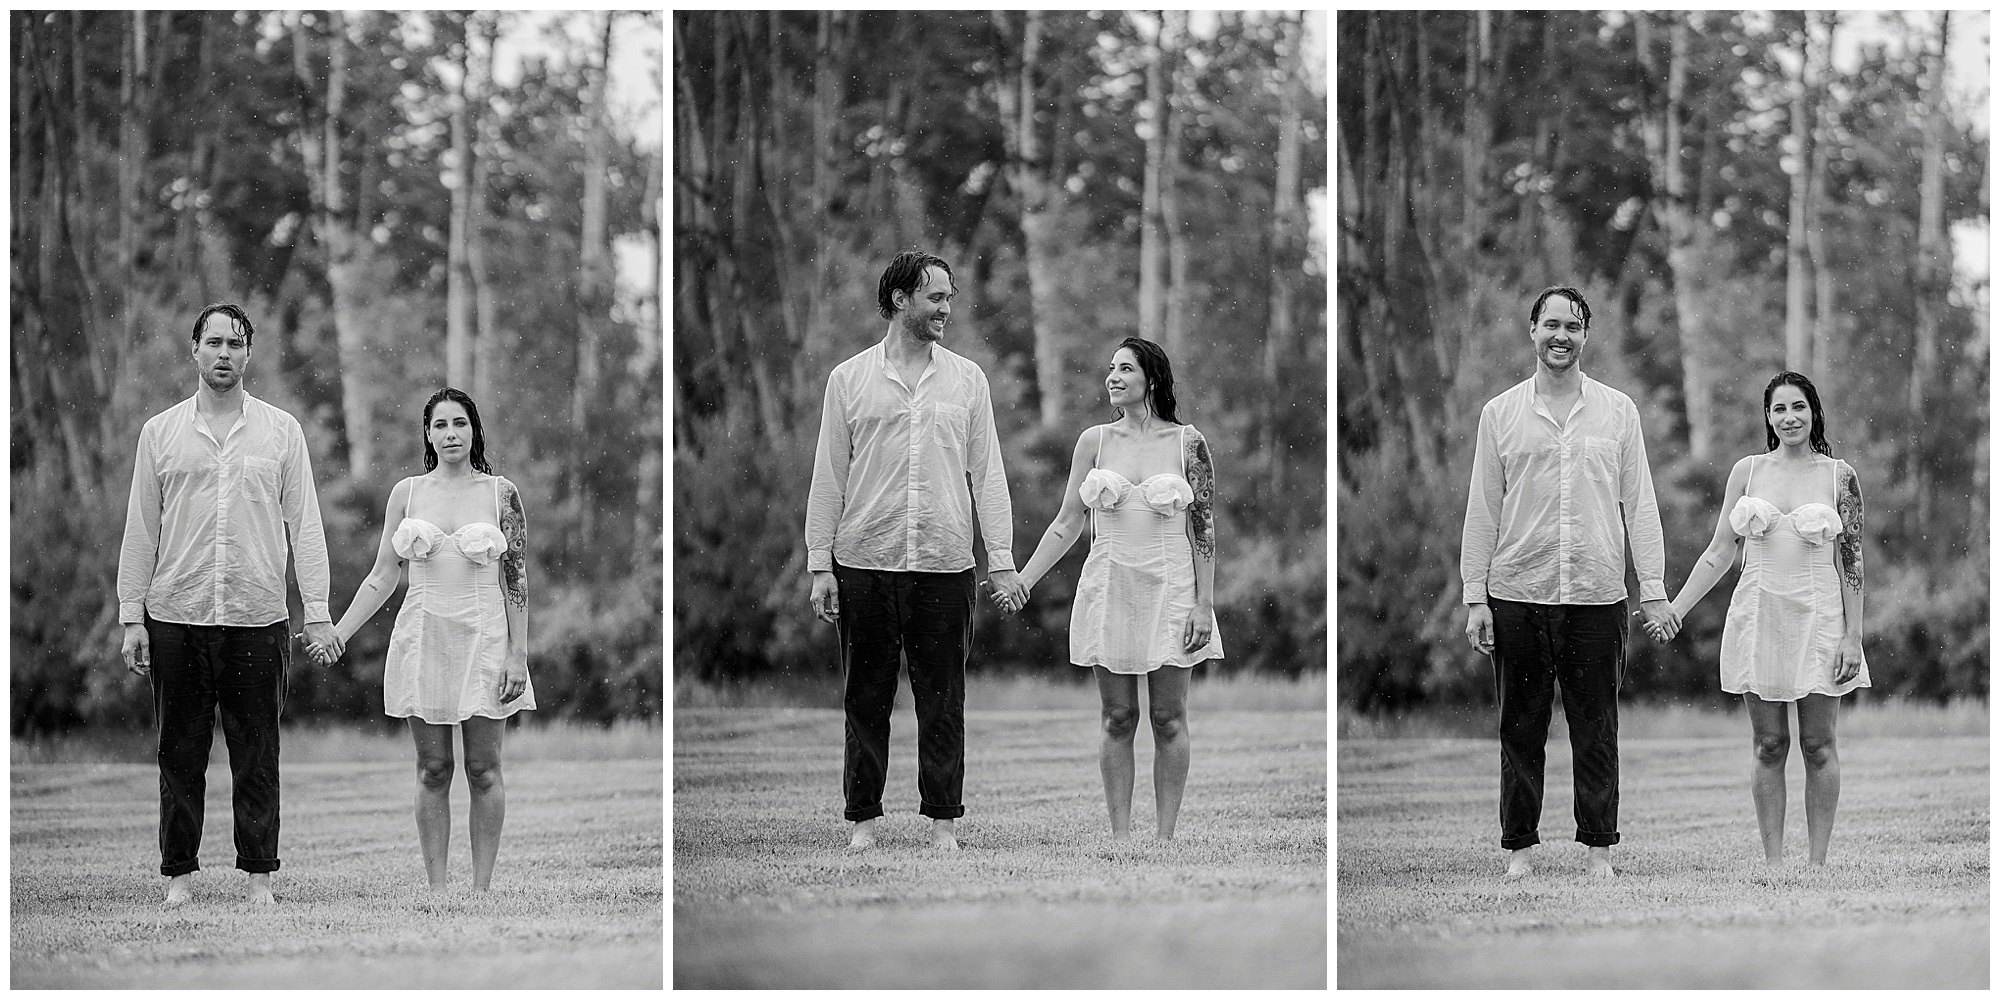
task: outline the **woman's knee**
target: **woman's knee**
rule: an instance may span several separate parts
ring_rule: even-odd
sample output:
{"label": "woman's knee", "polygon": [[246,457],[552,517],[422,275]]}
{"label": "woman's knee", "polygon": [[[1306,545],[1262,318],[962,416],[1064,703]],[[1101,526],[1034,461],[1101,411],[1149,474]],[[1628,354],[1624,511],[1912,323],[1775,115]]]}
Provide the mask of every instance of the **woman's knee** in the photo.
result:
{"label": "woman's knee", "polygon": [[1835,740],[1831,734],[1802,734],[1800,738],[1801,753],[1808,767],[1818,769],[1833,763],[1837,760]]}
{"label": "woman's knee", "polygon": [[1789,752],[1789,734],[1782,732],[1757,732],[1753,738],[1753,751],[1759,763],[1769,766],[1781,766],[1786,762]]}
{"label": "woman's knee", "polygon": [[1134,737],[1138,721],[1138,711],[1136,706],[1124,704],[1106,704],[1102,710],[1102,722],[1105,734],[1112,739],[1122,742],[1131,741]]}
{"label": "woman's knee", "polygon": [[417,764],[420,784],[427,789],[448,789],[453,781],[454,759],[449,755],[420,755]]}
{"label": "woman's knee", "polygon": [[1150,707],[1149,718],[1156,742],[1170,742],[1179,740],[1186,735],[1186,717],[1184,708],[1177,706],[1164,706],[1155,704]]}
{"label": "woman's knee", "polygon": [[500,761],[496,759],[478,758],[468,757],[465,763],[465,769],[469,787],[475,792],[486,792],[500,786],[502,781],[502,770]]}

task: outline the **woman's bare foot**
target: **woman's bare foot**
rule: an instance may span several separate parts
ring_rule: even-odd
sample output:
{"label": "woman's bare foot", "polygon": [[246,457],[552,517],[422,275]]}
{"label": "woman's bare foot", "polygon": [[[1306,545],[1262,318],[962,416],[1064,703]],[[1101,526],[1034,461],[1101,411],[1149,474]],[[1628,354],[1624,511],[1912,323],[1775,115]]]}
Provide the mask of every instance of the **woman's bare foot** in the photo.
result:
{"label": "woman's bare foot", "polygon": [[852,831],[849,849],[855,851],[864,850],[874,847],[876,842],[875,828],[880,816],[872,819],[857,822],[852,825]]}
{"label": "woman's bare foot", "polygon": [[941,851],[958,851],[960,848],[955,836],[955,820],[946,818],[934,818],[931,833],[931,847]]}
{"label": "woman's bare foot", "polygon": [[271,878],[269,873],[250,873],[248,877],[249,884],[248,901],[254,905],[273,905],[275,901],[271,887]]}
{"label": "woman's bare foot", "polygon": [[1532,847],[1512,850],[1505,878],[1512,880],[1525,878],[1533,874],[1533,868]]}
{"label": "woman's bare foot", "polygon": [[163,905],[170,907],[176,907],[188,903],[191,899],[191,893],[192,873],[170,877],[168,888],[168,892]]}
{"label": "woman's bare foot", "polygon": [[1614,878],[1616,874],[1611,861],[1609,847],[1592,846],[1588,848],[1587,869],[1588,877],[1603,879]]}

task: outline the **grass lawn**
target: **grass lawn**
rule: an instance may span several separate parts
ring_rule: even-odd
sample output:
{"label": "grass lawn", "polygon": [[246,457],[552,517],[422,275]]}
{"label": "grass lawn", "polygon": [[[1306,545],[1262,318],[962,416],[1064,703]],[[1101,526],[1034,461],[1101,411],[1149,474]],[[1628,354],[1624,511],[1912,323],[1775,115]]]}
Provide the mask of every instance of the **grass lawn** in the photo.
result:
{"label": "grass lawn", "polygon": [[468,796],[461,774],[453,786],[452,891],[435,898],[426,888],[412,814],[415,760],[331,760],[353,737],[286,733],[281,870],[274,878],[279,906],[255,911],[242,902],[245,876],[234,870],[227,766],[210,766],[201,873],[195,877],[195,903],[169,911],[160,907],[166,881],[158,875],[157,769],[153,764],[18,762],[11,767],[11,984],[13,988],[390,987],[659,988],[662,984],[662,769],[656,748],[649,759],[603,759],[587,747],[526,737],[507,763],[508,815],[492,893],[472,895],[466,824]]}
{"label": "grass lawn", "polygon": [[1787,864],[1765,867],[1751,800],[1748,727],[1737,735],[1621,739],[1620,877],[1608,885],[1583,879],[1584,847],[1573,842],[1571,755],[1561,736],[1550,738],[1538,874],[1520,882],[1504,881],[1505,855],[1498,846],[1498,746],[1493,739],[1344,739],[1339,742],[1336,861],[1337,981],[1342,988],[1987,988],[1989,955],[1989,740],[1985,735],[1912,738],[1848,732],[1843,720],[1841,798],[1828,867],[1804,866],[1803,764],[1794,747],[1788,777]]}
{"label": "grass lawn", "polygon": [[913,713],[897,711],[881,844],[862,854],[847,853],[840,788],[842,719],[838,710],[795,708],[679,709],[674,717],[674,987],[678,988],[929,988],[1262,987],[1323,988],[1326,984],[1326,712],[1204,710],[1198,694],[1190,701],[1194,760],[1175,842],[1152,842],[1151,738],[1141,725],[1134,813],[1139,840],[1124,846],[1110,842],[1096,757],[1099,734],[1094,692],[1083,689],[1070,708],[968,710],[963,852],[941,856],[923,847],[929,822],[916,814]]}

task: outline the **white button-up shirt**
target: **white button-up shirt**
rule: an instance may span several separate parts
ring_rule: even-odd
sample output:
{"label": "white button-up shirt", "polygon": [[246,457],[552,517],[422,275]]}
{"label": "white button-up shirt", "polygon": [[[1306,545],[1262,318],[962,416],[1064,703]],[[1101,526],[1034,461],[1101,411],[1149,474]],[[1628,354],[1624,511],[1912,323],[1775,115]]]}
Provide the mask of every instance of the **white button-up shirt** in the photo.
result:
{"label": "white button-up shirt", "polygon": [[1462,539],[1461,564],[1464,604],[1485,603],[1489,596],[1527,603],[1604,605],[1626,598],[1624,552],[1629,534],[1642,601],[1665,600],[1663,536],[1637,408],[1628,395],[1583,376],[1580,398],[1560,427],[1528,379],[1487,402],[1480,417]]}
{"label": "white button-up shirt", "polygon": [[807,569],[830,572],[834,565],[885,571],[957,573],[973,567],[973,520],[975,513],[986,545],[988,572],[1013,569],[1011,507],[986,377],[976,364],[933,343],[930,360],[914,386],[905,385],[888,360],[885,345],[880,342],[835,367],[828,380],[806,514]]}
{"label": "white button-up shirt", "polygon": [[306,623],[330,622],[328,557],[303,430],[292,415],[245,393],[242,417],[217,440],[198,418],[194,396],[153,417],[143,427],[137,449],[117,581],[120,621],[140,624],[147,614],[159,621],[198,625],[265,626],[287,619],[285,576],[289,536]]}

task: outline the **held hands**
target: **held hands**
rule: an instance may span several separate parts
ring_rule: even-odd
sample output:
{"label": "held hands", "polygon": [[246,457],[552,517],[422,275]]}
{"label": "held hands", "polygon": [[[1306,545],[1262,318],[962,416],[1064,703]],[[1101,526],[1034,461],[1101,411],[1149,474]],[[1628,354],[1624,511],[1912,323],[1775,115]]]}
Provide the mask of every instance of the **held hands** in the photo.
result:
{"label": "held hands", "polygon": [[1024,608],[1029,598],[1029,588],[1014,570],[996,570],[989,572],[988,582],[990,586],[987,592],[990,599],[1006,614],[1015,614]]}
{"label": "held hands", "polygon": [[309,653],[316,664],[322,666],[328,666],[340,659],[344,652],[344,641],[330,622],[317,622],[305,624],[305,632],[294,637],[305,641]]}
{"label": "held hands", "polygon": [[1642,602],[1640,610],[1633,614],[1643,617],[1645,631],[1655,640],[1661,642],[1669,642],[1676,637],[1682,626],[1682,617],[1666,599]]}

